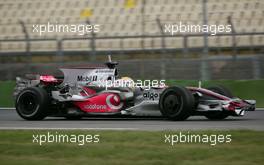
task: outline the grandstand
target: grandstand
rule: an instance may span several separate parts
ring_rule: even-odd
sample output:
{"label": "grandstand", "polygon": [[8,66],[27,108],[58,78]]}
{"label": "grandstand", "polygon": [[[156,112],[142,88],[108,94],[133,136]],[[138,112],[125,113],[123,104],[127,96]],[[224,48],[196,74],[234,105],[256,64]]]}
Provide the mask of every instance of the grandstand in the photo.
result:
{"label": "grandstand", "polygon": [[[36,51],[51,51],[56,52],[58,49],[58,40],[63,39],[62,47],[64,51],[89,51],[92,49],[91,44],[92,40],[82,39],[81,38],[92,37],[91,33],[81,37],[79,34],[65,33],[46,33],[41,36],[37,33],[33,33],[32,24],[45,24],[48,22],[57,22],[61,24],[84,24],[88,20],[93,24],[100,24],[100,32],[96,34],[96,37],[107,37],[103,39],[96,39],[95,44],[93,49],[100,51],[127,50],[156,49],[166,48],[167,49],[180,49],[184,47],[184,37],[165,37],[165,46],[162,41],[163,37],[145,37],[148,36],[156,36],[163,35],[157,23],[157,18],[160,19],[161,24],[182,22],[188,24],[203,24],[203,0],[73,0],[0,0],[0,41],[0,52],[25,52],[27,43],[25,39],[25,34],[19,22],[24,23],[30,39],[38,39],[40,40],[30,42],[30,49],[32,52]],[[231,16],[236,33],[260,33],[255,35],[236,35],[236,47],[264,46],[264,35],[260,32],[264,32],[264,0],[208,0],[207,5],[207,10],[208,24],[218,24],[228,25],[227,17]],[[232,35],[228,36],[209,36],[209,47],[232,47]],[[204,44],[202,35],[197,37],[188,37],[188,47],[193,48],[202,48]],[[126,38],[126,36],[146,36],[144,37],[136,37]],[[82,12],[86,12],[86,17],[82,16]],[[78,38],[80,39],[72,40],[66,38]]]}

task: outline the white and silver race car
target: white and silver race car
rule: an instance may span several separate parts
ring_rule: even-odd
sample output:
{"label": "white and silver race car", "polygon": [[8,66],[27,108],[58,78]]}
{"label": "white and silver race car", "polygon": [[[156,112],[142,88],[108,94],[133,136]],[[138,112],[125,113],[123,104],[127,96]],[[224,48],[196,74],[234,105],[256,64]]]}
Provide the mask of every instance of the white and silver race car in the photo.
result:
{"label": "white and silver race car", "polygon": [[[102,67],[88,67],[66,68],[61,69],[64,74],[64,78],[60,78],[50,75],[31,75],[26,78],[16,77],[17,84],[14,92],[16,109],[17,113],[23,118],[27,120],[41,120],[48,116],[66,117],[68,119],[79,119],[86,116],[101,115],[107,116],[118,115],[125,116],[129,115],[140,116],[162,116],[171,120],[184,120],[193,115],[201,115],[205,116],[209,119],[216,120],[224,119],[229,116],[243,116],[246,111],[255,111],[256,100],[245,100],[234,97],[229,90],[221,86],[210,87],[206,89],[201,87],[165,86],[153,86],[149,88],[130,86],[120,86],[116,88],[114,80],[119,80],[116,65],[119,64],[110,60]],[[102,86],[102,82],[112,82],[110,86],[106,84]],[[133,84],[132,80],[127,78],[128,82]]]}

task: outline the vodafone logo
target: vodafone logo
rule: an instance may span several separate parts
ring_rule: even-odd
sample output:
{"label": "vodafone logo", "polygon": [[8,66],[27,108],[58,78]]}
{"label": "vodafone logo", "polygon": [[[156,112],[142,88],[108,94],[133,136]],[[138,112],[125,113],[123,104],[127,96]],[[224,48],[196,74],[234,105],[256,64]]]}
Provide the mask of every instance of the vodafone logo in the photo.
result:
{"label": "vodafone logo", "polygon": [[106,97],[106,102],[108,106],[112,109],[116,110],[121,108],[123,107],[123,103],[121,102],[119,97],[117,95],[111,94]]}
{"label": "vodafone logo", "polygon": [[90,104],[92,105],[85,105],[84,108],[87,109],[99,110],[103,109],[107,109],[106,105]]}

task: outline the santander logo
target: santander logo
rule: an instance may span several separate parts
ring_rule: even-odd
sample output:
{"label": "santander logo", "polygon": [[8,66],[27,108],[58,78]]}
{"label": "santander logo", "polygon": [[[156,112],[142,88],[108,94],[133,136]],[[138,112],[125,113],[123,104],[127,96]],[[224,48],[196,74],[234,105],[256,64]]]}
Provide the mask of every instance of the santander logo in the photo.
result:
{"label": "santander logo", "polygon": [[123,101],[122,103],[120,99],[117,95],[111,94],[107,96],[106,99],[106,103],[110,108],[115,110],[119,109],[123,107]]}

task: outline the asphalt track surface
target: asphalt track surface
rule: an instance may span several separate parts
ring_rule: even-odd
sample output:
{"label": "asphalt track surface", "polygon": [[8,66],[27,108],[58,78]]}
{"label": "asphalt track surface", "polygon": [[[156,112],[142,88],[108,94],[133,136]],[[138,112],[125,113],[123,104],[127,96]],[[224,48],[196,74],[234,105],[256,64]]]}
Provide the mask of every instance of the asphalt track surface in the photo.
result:
{"label": "asphalt track surface", "polygon": [[9,129],[70,129],[99,130],[148,130],[150,131],[167,130],[228,130],[239,129],[264,130],[264,109],[259,110],[251,112],[246,112],[244,117],[228,117],[227,119],[220,121],[212,121],[208,120],[204,117],[194,116],[185,121],[168,121],[162,118],[156,118],[128,117],[124,118],[118,117],[99,117],[87,117],[80,120],[67,120],[63,118],[53,118],[49,117],[44,120],[40,121],[26,121],[18,116],[15,110],[5,109],[0,109],[0,130]]}

